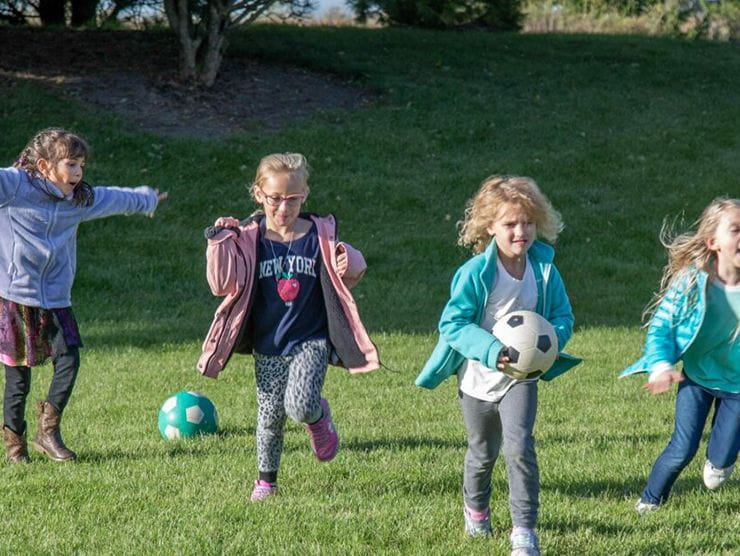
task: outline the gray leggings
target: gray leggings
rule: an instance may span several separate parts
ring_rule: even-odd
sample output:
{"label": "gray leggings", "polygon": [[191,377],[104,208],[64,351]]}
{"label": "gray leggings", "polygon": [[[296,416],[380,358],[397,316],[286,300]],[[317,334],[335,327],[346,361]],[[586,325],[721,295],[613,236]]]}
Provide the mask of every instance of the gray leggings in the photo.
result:
{"label": "gray leggings", "polygon": [[326,340],[309,340],[294,347],[287,356],[269,356],[255,353],[255,366],[258,408],[256,436],[257,444],[257,464],[259,472],[278,472],[283,445],[286,416],[298,422],[311,423],[321,418],[320,398],[328,363],[328,348]]}
{"label": "gray leggings", "polygon": [[491,495],[491,472],[503,443],[503,453],[506,465],[509,487],[509,502],[512,524],[520,527],[535,528],[539,504],[539,477],[533,433],[537,404],[537,381],[516,383],[498,403],[480,400],[459,392],[460,401],[468,439],[468,446],[465,457],[463,487],[464,502],[470,509],[482,511],[488,508]]}

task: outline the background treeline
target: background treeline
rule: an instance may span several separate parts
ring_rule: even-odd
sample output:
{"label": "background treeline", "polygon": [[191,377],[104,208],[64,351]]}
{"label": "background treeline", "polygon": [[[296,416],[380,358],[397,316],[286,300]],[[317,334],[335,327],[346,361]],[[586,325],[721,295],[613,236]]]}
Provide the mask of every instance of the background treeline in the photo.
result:
{"label": "background treeline", "polygon": [[621,33],[669,34],[725,40],[737,39],[740,28],[740,2],[736,0],[347,0],[359,22],[375,20],[381,23],[443,29],[456,28],[485,28],[493,30],[525,30],[545,32],[564,31]]}
{"label": "background treeline", "polygon": [[[355,23],[406,26],[439,29],[457,29],[478,28],[492,30],[521,30],[539,32],[565,32],[658,34],[722,40],[737,40],[740,35],[740,0],[346,0],[346,5]],[[138,27],[166,24],[166,0],[0,0],[0,21],[12,24],[38,24],[46,26],[109,26],[124,25]],[[192,11],[207,14],[211,8],[246,11],[258,17],[276,17],[303,21],[320,6],[320,0],[263,0],[249,2],[237,0],[193,0],[187,4]],[[330,19],[332,24],[342,23],[335,8]],[[343,23],[353,23],[348,17]]]}

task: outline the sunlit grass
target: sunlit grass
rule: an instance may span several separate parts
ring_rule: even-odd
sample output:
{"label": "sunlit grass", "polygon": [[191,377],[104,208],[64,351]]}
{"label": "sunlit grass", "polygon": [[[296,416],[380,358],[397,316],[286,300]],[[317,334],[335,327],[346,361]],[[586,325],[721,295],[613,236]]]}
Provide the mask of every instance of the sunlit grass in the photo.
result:
{"label": "sunlit grass", "polygon": [[[578,328],[568,350],[585,358],[583,365],[552,383],[542,384],[536,432],[542,479],[541,540],[547,554],[731,554],[740,550],[740,493],[735,478],[721,491],[708,493],[700,482],[701,452],[679,479],[669,506],[641,520],[632,509],[654,460],[667,441],[672,427],[673,395],[651,398],[638,387],[640,379],[616,380],[617,373],[638,355],[643,332],[638,328],[641,311],[657,284],[664,256],[656,237],[663,218],[683,213],[691,222],[714,195],[737,194],[740,65],[735,46],[628,37],[542,36],[266,26],[233,38],[231,53],[337,73],[381,93],[372,106],[353,111],[328,111],[276,133],[238,136],[222,141],[163,139],[133,132],[124,122],[85,106],[50,96],[33,83],[2,87],[0,157],[8,165],[34,130],[51,125],[71,127],[88,137],[97,155],[89,166],[90,181],[126,185],[149,183],[172,193],[155,218],[113,218],[81,225],[74,303],[86,345],[78,385],[63,422],[64,439],[81,457],[72,465],[55,465],[36,456],[30,466],[4,467],[0,476],[0,553],[28,553],[506,554],[509,521],[502,462],[494,472],[494,538],[471,543],[463,535],[460,492],[465,438],[453,380],[430,392],[415,388],[412,381],[437,340],[434,331],[454,270],[468,255],[455,246],[455,224],[480,181],[493,172],[534,176],[562,213],[567,227],[558,244],[557,258],[574,306]],[[328,465],[314,461],[302,426],[288,424],[278,498],[263,505],[249,505],[248,496],[255,473],[254,435],[255,407],[252,359],[236,355],[218,381],[205,380],[194,371],[200,345],[216,305],[205,284],[202,229],[221,214],[244,216],[252,210],[243,189],[261,155],[286,150],[305,152],[312,167],[310,210],[337,214],[341,236],[362,249],[371,268],[354,293],[387,369],[359,377],[331,368],[326,388],[342,439],[340,455]],[[218,406],[222,430],[218,436],[186,442],[164,443],[156,429],[157,408],[171,393],[184,389],[203,391]],[[51,369],[36,368],[31,399],[44,396]],[[29,428],[36,430],[29,403]]]}

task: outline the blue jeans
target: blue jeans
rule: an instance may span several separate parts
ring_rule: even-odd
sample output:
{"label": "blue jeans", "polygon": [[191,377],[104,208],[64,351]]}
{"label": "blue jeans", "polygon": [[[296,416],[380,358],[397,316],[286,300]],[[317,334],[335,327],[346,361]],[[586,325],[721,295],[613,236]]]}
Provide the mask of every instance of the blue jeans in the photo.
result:
{"label": "blue jeans", "polygon": [[690,463],[698,449],[706,420],[713,404],[715,408],[707,449],[707,458],[715,468],[725,468],[734,464],[737,459],[740,442],[740,394],[724,392],[705,388],[693,382],[687,377],[679,384],[676,400],[675,426],[670,442],[655,462],[649,477],[647,485],[641,496],[643,502],[660,505],[667,500],[672,486],[682,470]]}

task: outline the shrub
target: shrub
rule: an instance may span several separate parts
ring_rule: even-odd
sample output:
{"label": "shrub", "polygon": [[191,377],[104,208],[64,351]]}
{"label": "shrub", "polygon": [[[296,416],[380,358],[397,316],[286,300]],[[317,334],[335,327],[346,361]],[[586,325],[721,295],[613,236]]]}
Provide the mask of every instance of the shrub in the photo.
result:
{"label": "shrub", "polygon": [[519,30],[523,19],[520,0],[348,0],[359,22],[375,17],[382,23],[393,25],[403,25],[427,28],[447,29],[471,27],[479,27],[494,30]]}

